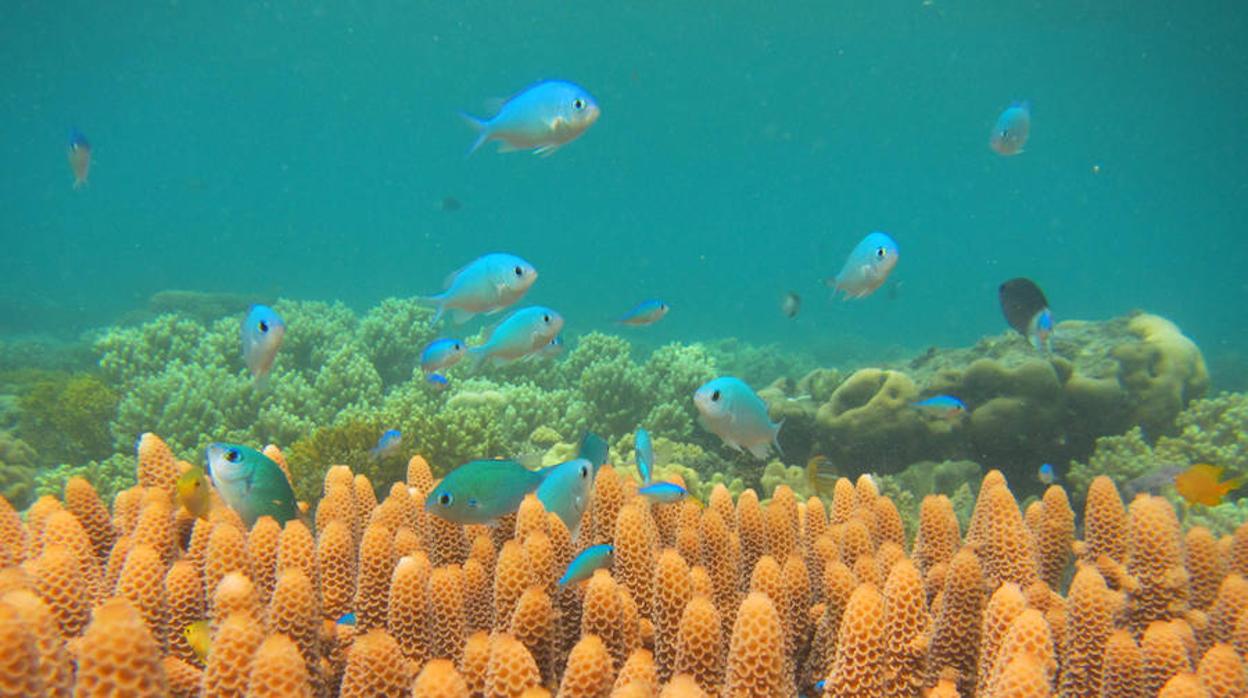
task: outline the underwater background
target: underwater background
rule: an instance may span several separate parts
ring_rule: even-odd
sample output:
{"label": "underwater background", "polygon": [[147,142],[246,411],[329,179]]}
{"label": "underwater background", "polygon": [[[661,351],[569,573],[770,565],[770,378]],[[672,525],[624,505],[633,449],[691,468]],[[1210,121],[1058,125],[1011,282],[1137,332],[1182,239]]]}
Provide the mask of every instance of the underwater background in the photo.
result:
{"label": "underwater background", "polygon": [[[666,400],[681,414],[668,437],[733,456],[692,422],[691,389],[715,373],[738,373],[758,391],[777,378],[789,381],[770,402],[811,398],[799,380],[815,367],[839,371],[809,415],[854,368],[900,364],[934,347],[970,346],[988,336],[1006,341],[995,288],[1008,277],[1029,276],[1044,286],[1057,319],[1108,320],[1140,309],[1167,318],[1199,346],[1210,375],[1159,422],[1125,417],[1102,430],[1017,459],[1020,472],[1052,458],[1088,457],[1093,439],[1141,425],[1147,442],[1178,429],[1173,416],[1193,398],[1248,387],[1245,323],[1232,320],[1248,300],[1243,268],[1245,67],[1244,16],[1232,3],[1200,2],[1176,11],[1127,3],[1043,3],[994,7],[935,1],[880,4],[796,3],[778,11],[736,2],[707,9],[516,3],[373,5],[320,3],[153,4],[124,13],[93,4],[8,3],[0,27],[0,61],[8,68],[0,104],[0,204],[6,252],[0,259],[0,350],[7,438],[26,442],[3,459],[37,469],[128,453],[140,431],[159,430],[184,457],[218,437],[292,443],[335,421],[380,429],[422,410],[440,413],[460,389],[529,385],[591,406],[578,417],[539,391],[530,400],[565,417],[555,430],[564,442],[588,427],[620,439]],[[525,300],[561,311],[568,341],[601,330],[576,362],[495,372],[399,410],[417,351],[432,337],[413,297],[435,293],[446,273],[493,249],[514,252],[535,263],[541,277]],[[489,115],[489,101],[553,76],[574,80],[592,92],[604,115],[584,137],[550,158],[467,151],[473,137],[456,112]],[[233,334],[250,302],[275,302],[297,316],[276,370],[301,375],[268,393],[248,391]],[[824,283],[858,239],[877,228],[898,240],[901,261],[884,289],[864,301],[831,301]],[[987,148],[987,135],[1002,107],[1029,100],[1035,121],[1025,154],[1004,159]],[[618,360],[640,377],[616,407],[579,376],[585,366]],[[69,128],[81,129],[93,144],[90,183],[75,190],[63,153]],[[492,456],[533,447],[529,431],[542,417],[527,412],[504,437],[466,440]],[[652,328],[621,328],[611,320],[647,296],[663,298],[674,312]],[[682,383],[649,364],[651,351],[671,342],[670,354],[705,352]],[[798,466],[846,436],[804,436],[794,421],[785,464]],[[472,451],[468,445],[439,452],[419,433],[413,444],[443,468]],[[929,458],[1005,456],[974,443],[931,453]],[[873,450],[850,450],[841,466],[851,472],[875,470]],[[165,386],[203,393],[180,411]],[[804,300],[795,319],[779,311],[786,291]],[[919,459],[927,445],[921,438],[895,459]],[[368,363],[332,370],[363,347]],[[920,376],[915,397],[934,389]]]}

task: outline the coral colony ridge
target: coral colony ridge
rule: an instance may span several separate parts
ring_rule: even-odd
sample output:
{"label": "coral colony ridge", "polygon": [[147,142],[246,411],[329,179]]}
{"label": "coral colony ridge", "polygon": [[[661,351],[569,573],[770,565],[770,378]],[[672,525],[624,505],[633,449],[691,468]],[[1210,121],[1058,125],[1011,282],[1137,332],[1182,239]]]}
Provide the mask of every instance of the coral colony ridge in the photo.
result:
{"label": "coral colony ridge", "polygon": [[[0,695],[246,696],[1241,696],[1248,695],[1248,514],[1232,496],[1216,506],[1189,503],[1162,474],[1212,462],[1234,475],[1248,470],[1248,395],[1213,395],[1200,350],[1168,320],[1143,313],[1102,322],[1063,321],[1047,355],[1014,333],[985,338],[975,345],[839,371],[741,344],[669,344],[639,356],[622,337],[594,332],[571,342],[564,357],[476,371],[455,366],[445,390],[430,390],[410,349],[432,340],[429,308],[392,298],[358,317],[344,306],[294,300],[274,303],[290,327],[268,386],[255,386],[237,354],[238,318],[182,305],[142,322],[103,330],[89,349],[98,370],[81,371],[81,363],[6,371],[7,405],[0,449]],[[532,468],[570,460],[587,429],[602,435],[610,446],[608,464],[596,471],[577,534],[532,495],[494,525],[457,525],[426,511],[426,497],[449,470],[471,459],[524,456]],[[250,528],[214,491],[202,517],[187,511],[179,483],[216,440],[253,445],[278,465],[294,490],[301,514],[283,524],[263,515]],[[762,462],[732,451],[699,426],[691,395],[705,381],[731,372],[754,386],[780,430],[781,452]],[[691,496],[672,504],[641,497],[632,436],[641,425],[654,437],[657,479],[684,485]],[[612,564],[573,584],[557,583],[578,551],[600,543],[613,545]],[[967,409],[953,420],[914,405],[935,395],[958,395]],[[378,456],[378,436],[392,427],[403,434],[401,452]],[[1036,477],[1041,463],[1057,464],[1051,484]],[[187,628],[206,620],[202,641]]]}

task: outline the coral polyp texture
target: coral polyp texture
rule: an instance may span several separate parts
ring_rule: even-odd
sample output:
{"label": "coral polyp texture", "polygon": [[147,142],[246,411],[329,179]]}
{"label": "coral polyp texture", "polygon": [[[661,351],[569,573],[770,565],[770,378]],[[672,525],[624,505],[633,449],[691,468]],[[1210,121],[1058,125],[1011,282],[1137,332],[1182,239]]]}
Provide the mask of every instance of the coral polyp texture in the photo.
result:
{"label": "coral polyp texture", "polygon": [[[327,469],[314,525],[261,518],[249,531],[230,510],[219,507],[171,539],[179,521],[169,449],[149,433],[134,465],[136,483],[106,504],[84,479],[69,482],[63,500],[46,496],[19,517],[5,501],[0,552],[0,693],[18,695],[565,696],[883,697],[960,696],[1244,696],[1248,686],[1248,524],[1220,538],[1201,525],[1187,528],[1169,500],[1145,493],[1126,503],[1110,478],[1097,478],[1088,494],[1054,486],[1024,513],[1001,471],[985,475],[964,534],[946,498],[924,499],[913,545],[901,534],[897,506],[867,478],[836,481],[831,500],[801,500],[783,483],[761,498],[751,489],[734,498],[720,487],[705,507],[690,501],[666,514],[607,466],[575,536],[534,497],[493,528],[453,525],[424,512],[424,493],[436,483],[425,460],[412,458],[406,480],[380,484],[341,465]],[[593,543],[611,543],[617,551],[614,567],[564,587],[554,581],[575,554]],[[206,652],[191,651],[187,626],[207,619]],[[1076,527],[1070,500],[1086,502]]]}

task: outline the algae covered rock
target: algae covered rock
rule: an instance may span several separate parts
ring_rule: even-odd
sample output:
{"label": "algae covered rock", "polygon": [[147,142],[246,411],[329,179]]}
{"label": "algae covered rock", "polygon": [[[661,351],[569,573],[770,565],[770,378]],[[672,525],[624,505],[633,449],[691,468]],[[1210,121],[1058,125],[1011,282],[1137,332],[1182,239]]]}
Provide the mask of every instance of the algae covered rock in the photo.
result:
{"label": "algae covered rock", "polygon": [[910,405],[920,394],[911,378],[902,372],[870,368],[857,371],[842,383],[816,413],[818,427],[816,448],[835,462],[855,469],[892,471],[921,458],[930,447],[926,439],[928,431],[922,414]]}

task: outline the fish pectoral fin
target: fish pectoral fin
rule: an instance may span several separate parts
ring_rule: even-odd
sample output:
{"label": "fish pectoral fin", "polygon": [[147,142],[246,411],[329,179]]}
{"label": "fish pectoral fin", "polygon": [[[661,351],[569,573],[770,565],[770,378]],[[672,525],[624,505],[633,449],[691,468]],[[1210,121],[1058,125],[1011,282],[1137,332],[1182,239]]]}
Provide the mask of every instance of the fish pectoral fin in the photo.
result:
{"label": "fish pectoral fin", "polygon": [[548,144],[550,145],[545,145],[538,148],[533,151],[535,155],[542,157],[548,157],[552,155],[561,148],[563,144]]}

